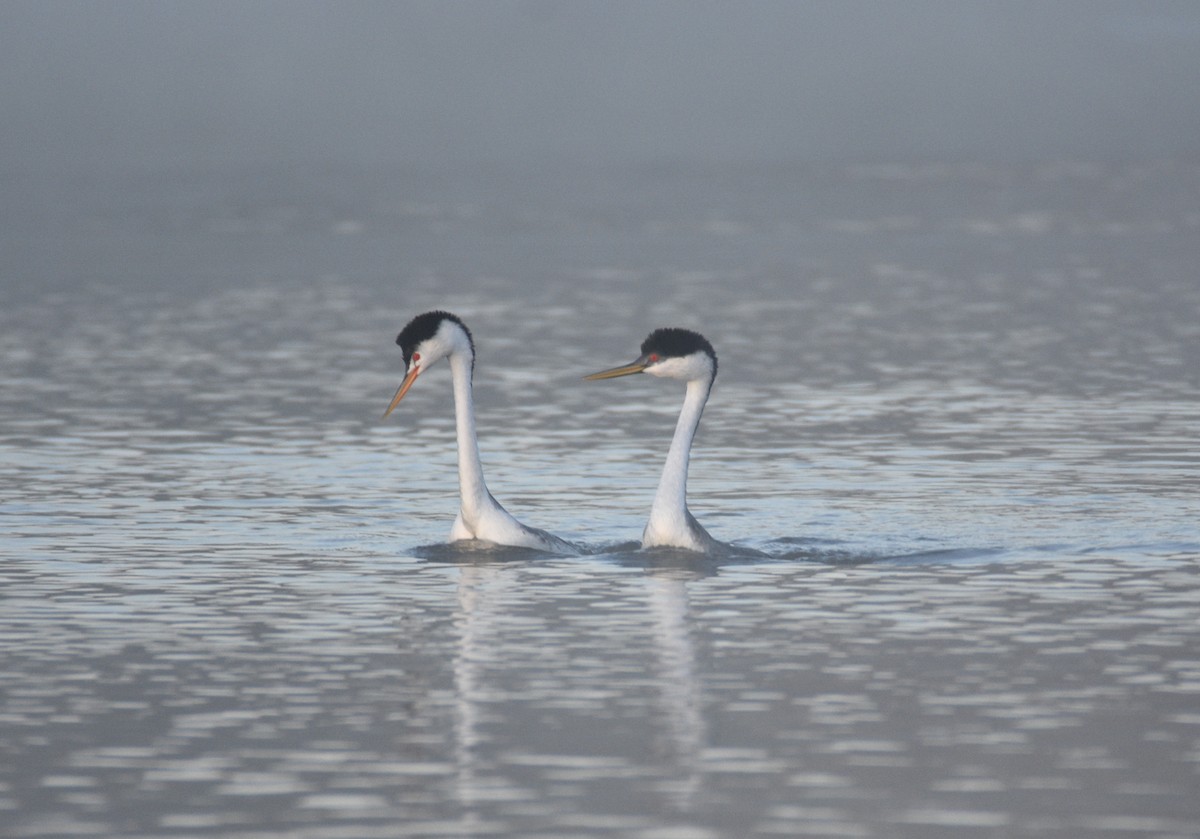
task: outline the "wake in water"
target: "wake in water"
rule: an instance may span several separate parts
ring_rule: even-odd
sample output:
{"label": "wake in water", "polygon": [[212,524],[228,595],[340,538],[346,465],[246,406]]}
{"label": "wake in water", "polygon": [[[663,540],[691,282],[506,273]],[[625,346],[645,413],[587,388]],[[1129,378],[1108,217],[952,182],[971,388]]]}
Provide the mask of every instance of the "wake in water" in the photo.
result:
{"label": "wake in water", "polygon": [[522,563],[585,557],[626,567],[660,570],[675,569],[705,576],[717,573],[723,567],[777,562],[843,566],[878,564],[948,565],[1002,562],[1012,551],[994,547],[972,547],[926,549],[908,552],[866,551],[836,547],[839,541],[800,537],[782,537],[765,542],[761,549],[745,545],[714,542],[714,549],[703,552],[674,547],[644,548],[639,541],[622,541],[590,543],[569,543],[571,551],[556,552],[521,546],[502,545],[482,540],[464,540],[419,546],[408,551],[409,555],[433,562],[463,565]]}

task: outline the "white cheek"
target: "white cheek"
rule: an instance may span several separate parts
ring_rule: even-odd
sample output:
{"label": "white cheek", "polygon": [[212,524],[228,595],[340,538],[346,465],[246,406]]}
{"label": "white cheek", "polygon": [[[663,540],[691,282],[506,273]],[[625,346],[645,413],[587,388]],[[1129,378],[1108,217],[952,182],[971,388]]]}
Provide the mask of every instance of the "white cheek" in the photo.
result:
{"label": "white cheek", "polygon": [[435,355],[425,355],[424,353],[419,361],[413,361],[410,365],[410,370],[417,367],[422,374],[435,365],[439,357]]}
{"label": "white cheek", "polygon": [[409,371],[418,367],[422,373],[434,366],[446,353],[443,343],[435,338],[422,343],[414,354],[414,359],[410,362]]}
{"label": "white cheek", "polygon": [[646,369],[646,373],[654,376],[685,380],[705,378],[711,375],[711,367],[706,360],[695,355],[685,357],[667,359]]}
{"label": "white cheek", "polygon": [[650,375],[658,377],[677,378],[685,372],[681,363],[682,360],[677,358],[670,358],[652,365],[643,371]]}

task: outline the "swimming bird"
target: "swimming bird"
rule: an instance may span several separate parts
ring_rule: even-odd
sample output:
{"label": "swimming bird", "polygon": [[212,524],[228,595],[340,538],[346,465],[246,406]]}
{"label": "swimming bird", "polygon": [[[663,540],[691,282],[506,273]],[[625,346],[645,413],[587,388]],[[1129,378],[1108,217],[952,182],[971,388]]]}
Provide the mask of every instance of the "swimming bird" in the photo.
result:
{"label": "swimming bird", "polygon": [[725,545],[712,537],[693,517],[686,505],[686,483],[691,446],[703,411],[717,375],[717,357],[712,345],[701,334],[682,328],[660,328],[652,332],[641,345],[639,357],[632,363],[585,376],[586,380],[601,380],[639,373],[686,381],[685,397],[642,539],[642,548],[673,547],[708,553],[725,549]]}
{"label": "swimming bird", "polygon": [[558,553],[577,553],[576,549],[565,541],[547,532],[522,524],[497,502],[485,484],[478,446],[472,388],[475,348],[471,333],[459,317],[446,311],[430,311],[414,317],[398,335],[396,342],[401,348],[407,372],[383,416],[387,417],[397,406],[421,374],[443,358],[448,360],[452,378],[455,408],[460,494],[460,510],[451,530],[450,541],[479,540],[507,546],[524,547]]}

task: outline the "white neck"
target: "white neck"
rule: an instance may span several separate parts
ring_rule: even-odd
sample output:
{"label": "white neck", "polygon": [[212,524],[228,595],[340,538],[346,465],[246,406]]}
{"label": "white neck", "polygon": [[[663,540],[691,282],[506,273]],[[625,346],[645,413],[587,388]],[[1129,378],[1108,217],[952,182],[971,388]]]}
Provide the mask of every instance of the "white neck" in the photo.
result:
{"label": "white neck", "polygon": [[491,497],[485,485],[477,439],[471,375],[472,361],[468,354],[451,353],[448,359],[452,374],[455,409],[458,452],[458,465],[462,511],[464,518],[473,521],[477,519],[480,511],[487,505]]}
{"label": "white neck", "polygon": [[650,518],[643,536],[644,546],[663,545],[697,548],[697,540],[708,536],[700,529],[701,536],[693,532],[693,526],[686,504],[686,487],[691,446],[712,386],[712,379],[694,379],[687,382],[685,398],[651,509]]}

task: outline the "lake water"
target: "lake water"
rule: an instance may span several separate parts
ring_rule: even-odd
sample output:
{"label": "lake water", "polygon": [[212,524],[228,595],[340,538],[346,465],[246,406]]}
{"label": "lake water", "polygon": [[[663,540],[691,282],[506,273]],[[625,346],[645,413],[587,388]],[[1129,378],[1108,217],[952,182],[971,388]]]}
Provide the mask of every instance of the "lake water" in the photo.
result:
{"label": "lake water", "polygon": [[[0,275],[0,834],[9,837],[745,837],[1197,837],[1200,827],[1200,165],[1157,163],[1020,166],[651,167],[631,171],[362,173],[297,169],[137,173],[56,182],[16,181],[3,197]],[[481,452],[492,492],[521,519],[583,545],[580,558],[445,547],[458,502],[449,370],[431,370],[385,423],[378,419],[403,374],[394,336],[412,315],[434,307],[456,311],[474,331]],[[697,328],[716,345],[721,369],[692,457],[690,508],[714,536],[768,556],[722,560],[635,550],[682,397],[679,384],[643,377],[589,384],[581,375],[632,360],[645,333],[662,324]]]}

